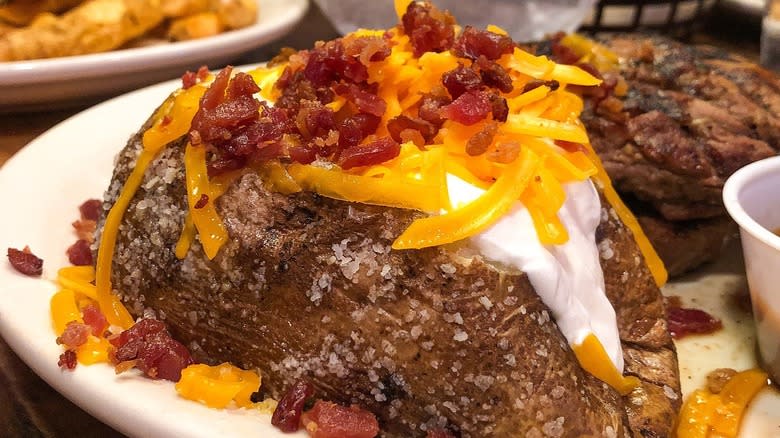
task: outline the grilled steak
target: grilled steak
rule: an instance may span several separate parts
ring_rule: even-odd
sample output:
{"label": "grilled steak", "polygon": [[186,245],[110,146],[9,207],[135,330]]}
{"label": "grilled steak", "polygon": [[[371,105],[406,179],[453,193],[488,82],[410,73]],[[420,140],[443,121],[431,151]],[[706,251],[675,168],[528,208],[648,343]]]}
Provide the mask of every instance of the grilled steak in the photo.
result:
{"label": "grilled steak", "polygon": [[737,56],[713,48],[690,46],[661,37],[638,35],[623,35],[606,38],[601,42],[621,57],[619,73],[628,82],[629,92],[619,99],[591,100],[582,115],[592,142],[619,191],[642,202],[634,204],[647,233],[666,263],[671,275],[679,274],[717,256],[723,242],[732,237],[736,228],[728,218],[722,204],[721,191],[725,179],[739,168],[751,162],[774,155],[780,147],[780,81],[777,76]]}
{"label": "grilled steak", "polygon": [[[402,251],[390,250],[391,242],[420,212],[333,200],[305,192],[287,196],[268,191],[256,173],[245,173],[216,203],[231,237],[214,260],[207,260],[197,240],[184,260],[178,260],[173,252],[186,212],[182,139],[171,144],[150,166],[124,217],[113,262],[112,283],[135,316],[151,310],[164,319],[175,337],[189,345],[198,359],[208,362],[229,361],[245,368],[260,368],[266,393],[278,398],[299,376],[311,379],[321,396],[344,403],[357,403],[378,415],[384,436],[422,436],[432,426],[445,426],[464,437],[491,436],[670,436],[680,401],[676,353],[667,329],[662,298],[627,228],[605,210],[598,234],[601,246],[611,249],[602,259],[607,293],[616,310],[628,374],[639,376],[642,384],[625,398],[582,370],[550,314],[522,272],[511,272],[486,262],[461,245]],[[105,201],[112,205],[133,166],[142,142],[137,134],[121,154]]]}

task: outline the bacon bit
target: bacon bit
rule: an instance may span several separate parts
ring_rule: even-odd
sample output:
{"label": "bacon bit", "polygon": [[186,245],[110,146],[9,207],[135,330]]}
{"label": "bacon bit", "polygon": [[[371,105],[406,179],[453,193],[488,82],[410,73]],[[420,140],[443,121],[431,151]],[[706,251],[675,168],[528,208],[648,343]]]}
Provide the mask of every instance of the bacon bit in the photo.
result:
{"label": "bacon bit", "polygon": [[192,72],[188,70],[182,75],[181,79],[182,83],[182,88],[184,89],[188,89],[196,85],[197,81],[197,77],[195,72]]}
{"label": "bacon bit", "polygon": [[512,80],[508,72],[500,65],[495,62],[489,60],[484,56],[480,56],[476,63],[480,70],[480,76],[482,81],[486,86],[498,89],[499,90],[504,93],[510,93],[513,89]]}
{"label": "bacon bit", "polygon": [[206,206],[209,200],[209,199],[208,195],[204,194],[201,195],[201,196],[194,206],[194,209],[201,209]]}
{"label": "bacon bit", "polygon": [[724,386],[733,376],[737,374],[736,370],[729,368],[719,368],[708,373],[707,378],[707,386],[708,390],[714,394],[718,394],[722,391]]}
{"label": "bacon bit", "polygon": [[89,304],[82,309],[82,316],[84,323],[90,327],[93,335],[99,337],[103,336],[109,325],[105,315],[100,311],[99,307],[91,304]]}
{"label": "bacon bit", "polygon": [[293,432],[298,430],[300,424],[300,420],[303,408],[308,399],[312,397],[314,393],[314,388],[307,380],[299,380],[291,387],[287,391],[282,397],[273,413],[271,423],[284,432]]}
{"label": "bacon bit", "polygon": [[108,340],[117,348],[113,358],[118,363],[131,360],[137,360],[136,367],[150,377],[176,381],[180,379],[182,370],[194,362],[185,346],[171,338],[163,322],[148,318],[138,322],[115,338]]}
{"label": "bacon bit", "polygon": [[86,221],[90,221],[97,222],[99,219],[100,212],[102,208],[102,201],[95,199],[91,199],[86,201],[79,206],[80,215],[82,220]]}
{"label": "bacon bit", "polygon": [[28,245],[22,251],[14,248],[8,248],[7,252],[7,256],[12,266],[20,273],[30,276],[39,276],[42,274],[43,260],[34,255],[30,250]]}
{"label": "bacon bit", "polygon": [[61,354],[58,361],[58,366],[63,370],[67,370],[71,371],[75,369],[77,365],[77,356],[74,350],[67,350]]}
{"label": "bacon bit", "polygon": [[445,96],[430,94],[426,94],[421,99],[420,107],[418,111],[419,118],[426,121],[437,127],[440,127],[444,121],[440,114],[441,108],[451,103],[451,99],[449,97]]}
{"label": "bacon bit", "polygon": [[710,334],[722,328],[722,322],[718,319],[706,312],[699,309],[676,307],[667,308],[668,321],[668,325],[671,336],[675,339],[680,339],[686,336],[694,334]]}
{"label": "bacon bit", "polygon": [[94,240],[94,234],[96,230],[96,221],[92,220],[81,219],[74,222],[72,224],[79,239],[85,240],[91,244]]}
{"label": "bacon bit", "polygon": [[472,125],[484,119],[491,112],[492,108],[488,93],[483,91],[470,91],[463,94],[451,103],[441,108],[440,116],[465,125]]}
{"label": "bacon bit", "polygon": [[472,136],[467,142],[465,148],[466,153],[471,156],[478,156],[484,154],[488,149],[492,143],[498,128],[497,123],[490,123],[485,126],[485,128]]}
{"label": "bacon bit", "polygon": [[335,114],[331,108],[323,105],[317,101],[303,101],[301,105],[300,109],[295,119],[295,124],[304,139],[308,140],[314,137],[323,137],[331,130],[335,128],[336,123],[335,118]]}
{"label": "bacon bit", "polygon": [[341,148],[345,149],[356,146],[367,136],[376,131],[381,119],[378,117],[370,114],[358,113],[343,120],[338,127],[339,138],[338,143]]}
{"label": "bacon bit", "polygon": [[78,266],[83,266],[92,265],[93,259],[90,244],[87,240],[80,239],[67,249],[68,258],[71,264]]}
{"label": "bacon bit", "polygon": [[506,99],[502,97],[495,94],[490,95],[491,112],[494,121],[504,122],[508,119],[509,108]]}
{"label": "bacon bit", "polygon": [[345,407],[332,402],[317,400],[311,410],[304,412],[301,419],[302,424],[311,437],[316,438],[373,438],[379,434],[379,426],[374,414],[355,406]]}
{"label": "bacon bit", "polygon": [[74,321],[67,322],[67,324],[63,333],[56,340],[57,344],[66,346],[66,348],[72,349],[80,346],[87,342],[88,337],[91,331],[91,327],[88,325]]}
{"label": "bacon bit", "polygon": [[207,66],[205,65],[201,65],[203,66],[200,66],[197,72],[197,79],[202,82],[203,81],[207,79],[210,72]]}
{"label": "bacon bit", "polygon": [[454,434],[448,430],[443,428],[435,428],[428,431],[425,438],[456,438]]}
{"label": "bacon bit", "polygon": [[383,137],[379,139],[369,143],[348,148],[342,151],[339,164],[344,169],[349,169],[355,167],[382,163],[398,156],[400,152],[400,145],[390,137]]}
{"label": "bacon bit", "polygon": [[409,37],[414,50],[414,56],[419,57],[426,52],[442,52],[449,49],[453,44],[455,32],[453,26],[455,22],[454,17],[447,11],[443,12],[429,3],[420,3],[413,0],[408,6],[406,11],[402,17],[403,32]]}
{"label": "bacon bit", "polygon": [[466,26],[464,30],[454,43],[452,48],[456,56],[477,60],[480,56],[484,56],[488,60],[495,60],[506,54],[512,53],[514,49],[515,44],[509,36],[497,34],[486,30],[479,30],[471,26]]}
{"label": "bacon bit", "polygon": [[[397,142],[402,143],[408,139],[402,134],[406,131],[412,131],[417,132],[420,137],[421,143],[414,142],[419,146],[423,146],[431,141],[435,136],[438,130],[435,126],[425,120],[412,118],[404,115],[400,115],[388,121],[387,128],[392,138]],[[414,134],[408,133],[405,135],[409,136]]]}
{"label": "bacon bit", "polygon": [[355,104],[360,112],[370,114],[379,117],[383,115],[386,109],[386,102],[379,97],[377,95],[364,90],[354,84],[339,84],[333,89],[336,93],[344,97]]}
{"label": "bacon bit", "polygon": [[454,69],[446,72],[442,75],[442,82],[452,98],[456,99],[466,92],[478,90],[483,86],[483,80],[477,72],[470,68],[466,67],[461,64]]}

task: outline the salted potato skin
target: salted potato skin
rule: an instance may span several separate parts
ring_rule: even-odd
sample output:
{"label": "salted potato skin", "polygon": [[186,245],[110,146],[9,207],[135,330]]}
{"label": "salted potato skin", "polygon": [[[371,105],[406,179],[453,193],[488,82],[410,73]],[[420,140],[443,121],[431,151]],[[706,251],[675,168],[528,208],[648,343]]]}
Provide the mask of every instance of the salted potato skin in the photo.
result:
{"label": "salted potato skin", "polygon": [[[625,398],[582,370],[546,308],[523,273],[501,271],[460,245],[404,251],[390,250],[391,241],[421,214],[413,211],[337,201],[306,192],[287,196],[268,191],[256,172],[245,173],[216,203],[231,238],[214,260],[206,259],[197,241],[183,261],[172,253],[187,211],[182,160],[185,138],[172,143],[150,167],[123,220],[115,254],[112,277],[114,286],[135,316],[151,309],[164,319],[175,337],[190,347],[196,357],[207,362],[229,361],[241,367],[262,369],[265,391],[277,398],[301,376],[313,382],[320,397],[347,404],[356,403],[376,413],[386,437],[424,436],[427,428],[446,425],[466,437],[495,436],[670,436],[680,399],[676,354],[666,327],[662,298],[627,228],[610,214],[607,204],[597,239],[611,245],[613,255],[603,263],[607,292],[617,311],[628,372],[641,378],[642,386]],[[121,154],[105,201],[113,204],[139,150],[141,129]]]}

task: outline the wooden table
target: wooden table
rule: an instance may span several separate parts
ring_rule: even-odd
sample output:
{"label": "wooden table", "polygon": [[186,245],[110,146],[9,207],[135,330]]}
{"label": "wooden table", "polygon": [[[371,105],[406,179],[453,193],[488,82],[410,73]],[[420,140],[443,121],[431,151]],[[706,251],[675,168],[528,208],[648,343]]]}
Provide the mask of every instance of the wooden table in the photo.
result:
{"label": "wooden table", "polygon": [[[9,437],[113,437],[122,435],[94,418],[64,398],[34,374],[16,355],[1,338],[0,340],[0,389],[0,425],[0,436]],[[41,113],[19,114],[0,114],[0,166],[15,153],[36,137],[59,122],[84,109],[84,107]],[[282,47],[306,48],[312,46],[315,41],[332,39],[338,34],[313,3],[303,21],[292,34],[277,42],[249,53],[236,61],[236,65],[268,60]],[[758,30],[743,26],[737,33],[709,32],[699,32],[694,37],[694,42],[703,42],[737,50],[754,60],[758,58]],[[732,24],[715,29],[740,29]],[[717,15],[711,25],[716,27],[719,23]]]}

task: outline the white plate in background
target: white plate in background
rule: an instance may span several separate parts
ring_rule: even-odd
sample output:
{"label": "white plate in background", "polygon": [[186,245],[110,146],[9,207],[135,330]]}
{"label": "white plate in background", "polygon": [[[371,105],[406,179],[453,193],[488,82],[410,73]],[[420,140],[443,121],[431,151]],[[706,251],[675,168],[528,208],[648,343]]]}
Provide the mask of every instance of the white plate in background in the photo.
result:
{"label": "white plate in background", "polygon": [[206,38],[172,43],[165,43],[87,55],[14,62],[0,62],[0,112],[16,112],[49,109],[57,107],[74,106],[164,80],[180,77],[186,70],[194,70],[205,64],[212,68],[220,68],[243,53],[276,39],[290,31],[303,16],[308,7],[308,0],[258,0],[258,21],[253,25]]}
{"label": "white plate in background", "polygon": [[[250,410],[216,410],[178,397],[171,382],[149,380],[131,372],[117,376],[110,365],[79,366],[72,372],[62,372],[56,364],[63,349],[56,344],[49,313],[49,299],[56,290],[54,280],[58,268],[69,264],[64,250],[76,239],[70,223],[78,217],[78,207],[85,199],[101,197],[111,178],[114,156],[151,113],[180,82],[174,80],[139,90],[110,100],[76,115],[46,132],[16,154],[0,170],[0,198],[6,208],[0,218],[0,249],[29,245],[35,254],[44,259],[43,279],[26,277],[16,272],[4,261],[0,262],[0,333],[18,356],[49,384],[87,412],[128,436],[205,438],[220,437],[250,437],[281,438],[306,435],[301,431],[296,435],[283,434],[270,425],[270,416]],[[690,337],[677,342],[683,394],[703,386],[707,372],[719,367],[733,367],[739,370],[755,366],[753,322],[749,314],[737,310],[731,296],[744,288],[744,271],[739,260],[739,247],[733,247],[720,262],[665,287],[665,294],[682,296],[684,304],[704,309],[723,320],[724,329],[714,335]],[[741,437],[763,437],[780,436],[780,397],[776,391],[765,390],[751,407],[743,426]]]}

